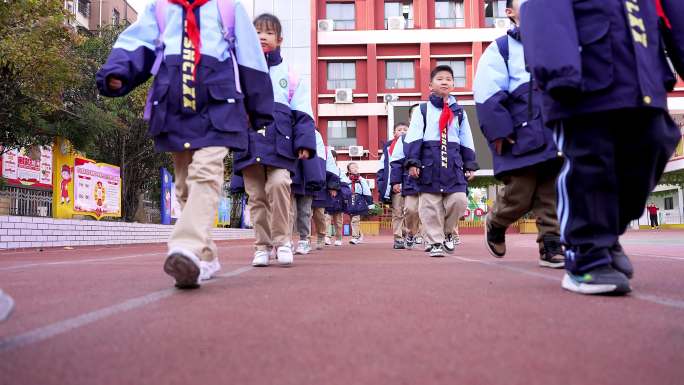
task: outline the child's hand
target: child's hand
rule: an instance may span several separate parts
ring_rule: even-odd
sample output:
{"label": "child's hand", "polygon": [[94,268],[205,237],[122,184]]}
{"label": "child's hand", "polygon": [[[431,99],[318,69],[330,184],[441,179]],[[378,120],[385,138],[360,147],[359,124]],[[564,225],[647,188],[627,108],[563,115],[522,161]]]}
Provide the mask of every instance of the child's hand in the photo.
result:
{"label": "child's hand", "polygon": [[417,167],[413,166],[409,168],[409,176],[414,178],[418,178],[420,174],[420,169]]}
{"label": "child's hand", "polygon": [[335,190],[328,190],[329,193],[332,198],[335,198],[337,195],[337,191]]}
{"label": "child's hand", "polygon": [[310,157],[310,151],[307,149],[299,149],[298,154],[299,159],[302,160],[309,159]]}
{"label": "child's hand", "polygon": [[464,173],[467,180],[470,181],[475,178],[475,172],[470,170],[468,170]]}
{"label": "child's hand", "polygon": [[[499,138],[501,139],[496,139],[494,143],[495,147],[495,150],[498,155],[501,155],[503,150],[504,140],[505,139]],[[506,141],[510,144],[514,144],[515,142],[513,139],[509,138],[505,138]]]}
{"label": "child's hand", "polygon": [[401,193],[401,184],[395,184],[392,188],[393,192],[397,194]]}
{"label": "child's hand", "polygon": [[123,84],[122,80],[113,76],[109,76],[108,78],[107,76],[107,86],[109,90],[113,91],[117,91],[121,89],[123,85]]}

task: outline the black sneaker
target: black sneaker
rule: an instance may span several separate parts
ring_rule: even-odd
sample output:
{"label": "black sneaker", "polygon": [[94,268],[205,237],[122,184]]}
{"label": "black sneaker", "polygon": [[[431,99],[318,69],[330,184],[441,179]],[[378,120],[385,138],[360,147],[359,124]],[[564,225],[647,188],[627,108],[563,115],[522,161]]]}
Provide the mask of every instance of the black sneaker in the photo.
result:
{"label": "black sneaker", "polygon": [[543,267],[559,269],[564,267],[565,261],[564,252],[560,241],[560,237],[553,235],[543,235],[543,247],[540,251],[539,265]]}
{"label": "black sneaker", "polygon": [[622,273],[616,270],[611,265],[605,265],[593,269],[586,273],[579,275],[575,275],[567,271],[562,281],[562,287],[567,290],[582,294],[609,294],[622,295],[630,292],[631,289],[628,278]]}
{"label": "black sneaker", "polygon": [[454,239],[453,234],[445,234],[445,239],[443,243],[444,248],[447,252],[452,253],[455,249],[455,243]]}
{"label": "black sneaker", "polygon": [[437,244],[434,244],[430,247],[429,252],[430,257],[445,257],[445,252],[443,248],[443,245],[439,243],[435,243]]}
{"label": "black sneaker", "polygon": [[496,258],[500,258],[504,256],[506,252],[505,237],[506,228],[496,226],[491,223],[488,215],[485,219],[485,244],[490,254]]}
{"label": "black sneaker", "polygon": [[415,243],[415,240],[413,236],[412,235],[408,235],[405,240],[405,248],[408,249],[412,249]]}
{"label": "black sneaker", "polygon": [[403,240],[395,239],[394,242],[393,248],[396,249],[404,249],[405,247],[404,242]]}
{"label": "black sneaker", "polygon": [[616,270],[624,274],[627,278],[632,279],[634,274],[634,270],[630,260],[624,251],[622,247],[619,242],[612,247],[610,251],[612,256],[612,267]]}

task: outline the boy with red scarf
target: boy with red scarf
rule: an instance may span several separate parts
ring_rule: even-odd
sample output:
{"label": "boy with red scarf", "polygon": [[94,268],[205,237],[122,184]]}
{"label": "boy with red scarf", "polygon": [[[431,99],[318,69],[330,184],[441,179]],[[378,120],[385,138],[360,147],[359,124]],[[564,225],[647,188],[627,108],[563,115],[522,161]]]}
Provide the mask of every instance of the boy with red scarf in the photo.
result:
{"label": "boy with red scarf", "polygon": [[359,174],[359,168],[357,163],[352,162],[347,165],[348,177],[350,182],[351,196],[347,209],[347,213],[351,218],[351,222],[352,238],[350,243],[355,245],[363,242],[363,235],[360,226],[361,216],[368,214],[368,210],[374,207],[371,193],[369,185],[366,179]]}
{"label": "boy with red scarf", "polygon": [[419,214],[422,224],[426,242],[431,245],[428,251],[432,257],[445,257],[445,244],[453,240],[453,232],[460,217],[464,215],[467,204],[467,180],[474,178],[474,173],[479,167],[476,161],[474,142],[466,113],[450,93],[454,87],[453,70],[448,66],[437,66],[431,73],[431,80],[429,86],[432,92],[428,102],[420,105],[420,113],[412,114],[410,126],[401,148],[394,151],[404,151],[404,165],[411,177],[417,179],[419,194]]}

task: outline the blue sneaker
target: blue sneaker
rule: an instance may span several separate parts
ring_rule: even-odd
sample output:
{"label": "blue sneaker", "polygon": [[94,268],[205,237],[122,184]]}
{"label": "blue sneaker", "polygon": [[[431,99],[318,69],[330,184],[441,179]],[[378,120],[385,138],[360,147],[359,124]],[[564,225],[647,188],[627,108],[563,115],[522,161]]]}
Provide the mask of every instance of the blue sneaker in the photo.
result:
{"label": "blue sneaker", "polygon": [[562,287],[567,290],[582,294],[608,294],[623,295],[631,291],[629,280],[624,274],[616,270],[610,265],[605,265],[593,269],[584,274],[576,275],[567,270],[562,282]]}

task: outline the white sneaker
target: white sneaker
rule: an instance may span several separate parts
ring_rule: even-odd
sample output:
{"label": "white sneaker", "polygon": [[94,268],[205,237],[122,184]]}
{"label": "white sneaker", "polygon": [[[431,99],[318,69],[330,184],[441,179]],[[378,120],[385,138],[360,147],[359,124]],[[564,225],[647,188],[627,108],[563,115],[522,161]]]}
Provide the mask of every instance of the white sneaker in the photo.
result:
{"label": "white sneaker", "polygon": [[211,262],[203,261],[200,262],[200,280],[203,281],[213,278],[216,273],[221,270],[221,266],[218,258],[214,258]]}
{"label": "white sneaker", "polygon": [[342,242],[341,240],[337,240],[334,242],[334,246],[342,246]]}
{"label": "white sneaker", "polygon": [[298,246],[295,252],[295,254],[301,255],[305,255],[309,253],[311,250],[309,243],[309,241],[300,240],[298,243]]}
{"label": "white sneaker", "polygon": [[423,237],[419,236],[416,236],[415,239],[415,244],[423,244],[424,240]]}
{"label": "white sneaker", "polygon": [[0,291],[0,322],[5,320],[9,317],[12,312],[14,308],[14,300],[8,295],[1,290]]}
{"label": "white sneaker", "polygon": [[363,237],[354,238],[354,236],[350,241],[350,243],[355,245],[360,244],[363,242]]}
{"label": "white sneaker", "polygon": [[325,245],[329,246],[333,244],[331,238],[326,236],[325,239]]}
{"label": "white sneaker", "polygon": [[255,252],[254,257],[252,262],[252,266],[259,267],[265,267],[269,265],[269,260],[270,252],[265,250],[259,250]]}
{"label": "white sneaker", "polygon": [[278,263],[282,266],[287,266],[292,265],[294,258],[292,251],[292,248],[290,244],[286,244],[277,248],[277,257]]}

